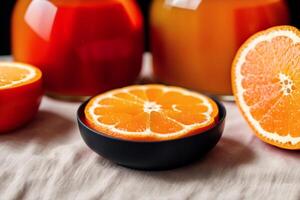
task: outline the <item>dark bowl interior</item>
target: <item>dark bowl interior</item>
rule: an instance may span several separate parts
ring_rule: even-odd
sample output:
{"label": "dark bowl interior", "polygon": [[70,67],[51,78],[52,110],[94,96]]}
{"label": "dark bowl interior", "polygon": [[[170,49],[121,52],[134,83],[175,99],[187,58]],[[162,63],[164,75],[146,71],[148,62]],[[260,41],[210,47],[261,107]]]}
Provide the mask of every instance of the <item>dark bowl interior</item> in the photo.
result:
{"label": "dark bowl interior", "polygon": [[190,163],[199,159],[213,148],[218,142],[223,132],[224,128],[226,113],[225,107],[217,100],[215,100],[219,109],[219,121],[214,127],[202,133],[187,137],[173,140],[155,142],[133,141],[114,138],[94,130],[85,124],[84,108],[88,102],[83,103],[79,108],[77,115],[78,122],[81,135],[86,144],[94,151],[100,155],[120,165],[131,168],[143,170],[164,170],[179,167]]}

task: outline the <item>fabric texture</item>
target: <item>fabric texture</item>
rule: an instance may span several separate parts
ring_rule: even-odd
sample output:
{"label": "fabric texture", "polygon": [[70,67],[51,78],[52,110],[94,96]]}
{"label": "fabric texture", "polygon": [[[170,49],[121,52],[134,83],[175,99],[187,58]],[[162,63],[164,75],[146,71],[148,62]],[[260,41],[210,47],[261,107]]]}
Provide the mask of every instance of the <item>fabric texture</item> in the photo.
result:
{"label": "fabric texture", "polygon": [[290,200],[300,200],[300,152],[281,150],[266,144],[256,138],[240,114],[234,103],[225,103],[227,110],[227,116],[224,134],[217,146],[205,157],[200,161],[188,166],[173,170],[156,172],[138,171],[125,168],[117,165],[99,156],[87,147],[80,136],[76,121],[76,113],[79,103],[63,102],[48,97],[44,97],[39,113],[30,124],[14,132],[0,136],[0,200],[33,200],[37,199],[48,200],[81,200],[114,199],[126,200],[141,199],[208,199],[233,200],[237,199]]}

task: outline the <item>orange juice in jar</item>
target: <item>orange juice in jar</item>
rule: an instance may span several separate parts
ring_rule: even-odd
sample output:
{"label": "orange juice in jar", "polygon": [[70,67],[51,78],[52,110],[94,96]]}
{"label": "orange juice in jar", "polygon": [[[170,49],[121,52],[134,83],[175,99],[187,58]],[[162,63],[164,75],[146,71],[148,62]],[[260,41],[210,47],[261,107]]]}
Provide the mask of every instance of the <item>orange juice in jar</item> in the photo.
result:
{"label": "orange juice in jar", "polygon": [[231,66],[235,53],[243,42],[254,33],[272,26],[287,24],[289,23],[289,15],[287,6],[284,0],[200,0],[183,0],[179,1],[169,0],[154,0],[151,11],[151,26],[152,48],[155,75],[161,81],[167,83],[186,87],[213,95],[224,96],[232,96],[231,81]]}
{"label": "orange juice in jar", "polygon": [[30,63],[38,67],[42,70],[44,77],[44,83],[47,93],[53,96],[75,99],[82,97],[91,96],[111,89],[129,85],[135,82],[141,68],[143,49],[143,22],[142,17],[135,0],[18,0],[15,7],[12,22],[12,52],[15,60],[22,62]]}

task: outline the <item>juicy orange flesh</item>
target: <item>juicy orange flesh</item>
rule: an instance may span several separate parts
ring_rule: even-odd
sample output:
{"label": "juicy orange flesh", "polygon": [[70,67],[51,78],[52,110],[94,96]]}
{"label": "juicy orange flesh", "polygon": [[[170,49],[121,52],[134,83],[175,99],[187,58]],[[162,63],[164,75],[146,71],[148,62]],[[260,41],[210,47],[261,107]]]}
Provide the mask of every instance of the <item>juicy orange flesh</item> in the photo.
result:
{"label": "juicy orange flesh", "polygon": [[[218,113],[218,109],[216,104],[212,100],[208,99],[213,108],[213,112],[211,115],[211,120],[208,121],[204,113],[208,111],[208,108],[203,103],[202,99],[191,96],[184,95],[180,93],[171,91],[164,92],[160,87],[149,87],[145,90],[137,89],[133,89],[127,92],[120,92],[112,95],[113,97],[103,99],[99,101],[98,106],[94,111],[94,114],[98,116],[98,121],[103,124],[108,125],[114,125],[115,128],[130,132],[143,132],[149,130],[155,133],[164,134],[168,134],[182,131],[185,127],[185,125],[192,125],[196,123],[204,123],[203,128],[211,126],[215,123]],[[145,102],[150,102],[155,103],[153,110],[145,113]],[[104,128],[98,127],[97,129],[101,131],[108,131]],[[85,112],[86,112],[87,120],[90,121],[87,113],[88,105]],[[92,122],[89,124],[96,124]]]}
{"label": "juicy orange flesh", "polygon": [[[246,61],[241,68],[241,72],[243,76],[242,86],[245,90],[243,96],[246,103],[250,108],[250,112],[254,119],[258,121],[263,129],[269,132],[273,132],[283,136],[290,134],[295,137],[299,137],[300,129],[300,103],[299,105],[300,95],[299,91],[300,83],[300,43],[295,43],[289,38],[285,36],[279,36],[269,41],[265,41],[258,44],[255,49],[251,50],[247,56]],[[284,86],[289,84],[289,81],[292,85],[290,89],[286,89],[287,95],[283,94]],[[284,80],[280,80],[280,74],[287,76],[289,80]]]}
{"label": "juicy orange flesh", "polygon": [[24,79],[29,74],[28,70],[19,68],[11,67],[7,67],[1,66],[0,69],[0,87],[3,87],[12,83],[16,81],[18,81]]}

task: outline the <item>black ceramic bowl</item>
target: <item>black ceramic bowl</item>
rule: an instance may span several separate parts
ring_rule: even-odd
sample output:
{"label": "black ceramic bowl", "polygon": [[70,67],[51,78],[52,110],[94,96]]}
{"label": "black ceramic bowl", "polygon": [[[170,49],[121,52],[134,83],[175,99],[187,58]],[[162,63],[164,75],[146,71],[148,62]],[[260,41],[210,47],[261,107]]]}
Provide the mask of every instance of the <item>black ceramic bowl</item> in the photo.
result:
{"label": "black ceramic bowl", "polygon": [[133,141],[115,138],[109,136],[94,130],[85,124],[84,109],[87,103],[87,102],[84,103],[79,107],[77,115],[78,122],[81,135],[86,144],[94,151],[100,155],[120,165],[131,168],[143,170],[164,170],[179,167],[190,163],[199,159],[213,148],[218,142],[222,134],[224,128],[226,112],[225,107],[217,100],[215,100],[219,109],[219,122],[212,128],[202,133],[183,138],[172,140],[154,142],[140,141]]}

